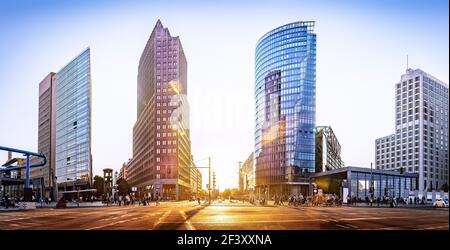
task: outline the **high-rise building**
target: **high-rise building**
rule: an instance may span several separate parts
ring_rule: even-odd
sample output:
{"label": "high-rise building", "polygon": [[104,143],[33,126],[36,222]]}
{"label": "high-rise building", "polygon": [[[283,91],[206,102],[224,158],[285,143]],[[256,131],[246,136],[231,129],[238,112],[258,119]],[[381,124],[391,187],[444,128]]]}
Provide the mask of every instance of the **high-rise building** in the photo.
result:
{"label": "high-rise building", "polygon": [[281,26],[265,34],[257,43],[255,57],[255,148],[254,153],[256,194],[270,196],[276,194],[309,193],[309,174],[315,172],[315,108],[316,62],[316,38],[313,21],[300,21]]}
{"label": "high-rise building", "polygon": [[179,37],[173,37],[167,28],[163,27],[159,19],[153,30],[141,56],[138,69],[137,86],[137,120],[133,128],[133,157],[127,166],[127,180],[131,186],[151,191],[154,195],[158,195],[171,199],[187,199],[190,193],[191,153],[189,123],[189,105],[187,101],[187,63]]}
{"label": "high-rise building", "polygon": [[55,168],[58,183],[71,182],[75,182],[80,186],[88,186],[92,181],[91,131],[91,83],[90,60],[90,48],[88,48],[62,68],[55,76],[56,84],[56,104],[55,127],[56,139],[55,143],[56,147],[55,152]]}
{"label": "high-rise building", "polygon": [[316,172],[323,172],[344,167],[344,163],[341,157],[341,146],[338,140],[331,127],[332,126],[316,126],[316,154],[315,156]]}
{"label": "high-rise building", "polygon": [[[43,153],[47,158],[47,164],[41,167],[31,168],[30,171],[31,182],[33,183],[33,188],[36,192],[36,197],[40,198],[41,194],[54,200],[57,200],[53,192],[55,172],[55,135],[56,137],[55,128],[55,114],[56,110],[55,85],[55,73],[51,72],[39,83],[39,101],[38,124],[38,152]],[[32,157],[32,161],[41,162],[41,159]]]}
{"label": "high-rise building", "polygon": [[383,170],[394,170],[419,174],[418,184],[419,192],[423,192],[448,188],[448,169],[449,165],[448,150],[448,85],[443,82],[419,69],[407,69],[405,74],[401,76],[400,82],[395,84],[396,103],[395,108],[395,133],[375,140],[375,168]]}
{"label": "high-rise building", "polygon": [[[55,181],[60,184],[70,182],[74,183],[68,189],[75,187],[81,188],[89,186],[92,181],[91,131],[91,86],[90,63],[90,49],[88,48],[56,73],[50,73],[43,79],[39,85],[38,151],[44,153],[47,158],[47,165],[29,170],[34,189],[41,188],[46,192],[36,193],[37,197],[41,195],[55,199],[56,185]],[[33,157],[32,161],[37,160]]]}

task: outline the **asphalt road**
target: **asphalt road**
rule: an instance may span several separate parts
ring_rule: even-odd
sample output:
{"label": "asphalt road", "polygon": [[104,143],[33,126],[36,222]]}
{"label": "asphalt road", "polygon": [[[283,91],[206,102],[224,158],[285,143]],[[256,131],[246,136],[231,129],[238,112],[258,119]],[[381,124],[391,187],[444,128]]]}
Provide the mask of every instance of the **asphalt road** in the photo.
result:
{"label": "asphalt road", "polygon": [[338,207],[305,207],[297,208],[284,206],[280,207],[269,206],[263,207],[239,203],[215,203],[209,206],[201,206],[194,202],[181,201],[183,202],[167,202],[157,206],[153,203],[149,206],[144,206],[81,208],[59,209],[45,208],[27,211],[5,212],[0,213],[0,229],[29,229],[33,230],[52,229],[63,229],[103,230],[118,229],[144,230],[159,229],[185,229],[189,230],[202,229],[228,229],[237,230],[241,229],[262,230],[297,229],[339,229],[344,230],[375,229],[387,230],[398,229],[438,229],[449,230],[449,209],[399,208]]}

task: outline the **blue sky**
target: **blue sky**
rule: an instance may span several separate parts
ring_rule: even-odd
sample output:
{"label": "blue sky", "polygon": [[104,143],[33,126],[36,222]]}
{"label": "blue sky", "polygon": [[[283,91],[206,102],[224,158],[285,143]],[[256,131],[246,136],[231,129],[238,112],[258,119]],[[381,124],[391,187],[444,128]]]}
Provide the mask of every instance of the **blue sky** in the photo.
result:
{"label": "blue sky", "polygon": [[[331,125],[343,147],[342,152],[346,165],[369,166],[374,157],[374,139],[394,132],[394,85],[405,71],[408,53],[410,68],[419,68],[448,83],[449,75],[449,24],[448,1],[363,1],[145,1],[38,1],[0,1],[0,145],[37,150],[38,83],[51,71],[56,72],[86,47],[91,46],[93,97],[92,124],[94,175],[107,167],[117,170],[131,156],[132,130],[136,117],[136,80],[139,57],[158,18],[170,30],[171,34],[180,36],[188,62],[188,95],[191,111],[191,136],[194,158],[199,160],[211,155],[220,188],[237,186],[237,161],[244,161],[253,149],[254,107],[253,93],[254,77],[254,51],[256,43],[263,34],[283,24],[299,20],[316,20],[317,46],[317,125]],[[0,161],[6,158],[6,154],[0,154]]]}

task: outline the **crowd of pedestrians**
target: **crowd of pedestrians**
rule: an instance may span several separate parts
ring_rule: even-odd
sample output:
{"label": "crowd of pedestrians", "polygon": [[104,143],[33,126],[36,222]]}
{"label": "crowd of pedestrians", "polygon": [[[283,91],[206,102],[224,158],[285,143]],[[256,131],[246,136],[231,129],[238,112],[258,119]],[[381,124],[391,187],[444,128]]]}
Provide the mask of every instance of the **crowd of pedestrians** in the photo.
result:
{"label": "crowd of pedestrians", "polygon": [[[279,206],[292,206],[296,207],[301,206],[338,206],[342,205],[342,199],[338,196],[340,195],[332,194],[318,195],[318,194],[307,196],[302,195],[304,194],[293,194],[288,196],[284,195],[274,195],[272,198],[274,205]],[[254,195],[250,195],[248,201],[250,204],[257,205],[267,205],[268,202],[265,196],[261,196],[257,199]]]}
{"label": "crowd of pedestrians", "polygon": [[136,203],[140,206],[144,206],[151,205],[152,202],[154,202],[156,206],[160,206],[161,197],[158,193],[154,196],[147,196],[140,198],[136,198],[134,195],[130,194],[125,194],[127,195],[122,195],[108,196],[104,198],[104,203],[108,204],[107,205],[107,206],[111,205],[126,206],[135,205]]}
{"label": "crowd of pedestrians", "polygon": [[348,196],[347,197],[347,203],[349,206],[352,205],[359,205],[363,204],[370,206],[376,206],[378,207],[383,206],[396,207],[400,205],[425,205],[426,201],[424,195],[421,199],[417,197],[408,197],[410,198],[396,197],[385,196],[379,197],[372,197],[366,196],[365,198],[353,196],[352,197]]}

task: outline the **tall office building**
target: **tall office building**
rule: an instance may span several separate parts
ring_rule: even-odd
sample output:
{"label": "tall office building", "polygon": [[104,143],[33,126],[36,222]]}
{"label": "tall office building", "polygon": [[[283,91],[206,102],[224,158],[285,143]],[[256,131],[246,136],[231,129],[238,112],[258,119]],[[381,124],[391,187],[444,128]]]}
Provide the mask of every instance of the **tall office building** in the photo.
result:
{"label": "tall office building", "polygon": [[408,68],[405,74],[401,75],[401,80],[395,86],[396,101],[395,110],[395,133],[375,140],[375,166],[377,169],[400,170],[407,172],[419,174],[418,187],[420,192],[424,192],[434,190],[441,190],[446,184],[448,188],[448,169],[449,165],[448,150],[448,85],[443,82],[419,69],[413,70]]}
{"label": "tall office building", "polygon": [[[55,158],[54,152],[55,146],[54,144],[55,140],[54,125],[55,127],[55,100],[54,96],[55,86],[55,73],[51,72],[39,83],[39,100],[38,123],[38,152],[43,153],[47,158],[47,164],[41,167],[33,168],[30,169],[30,177],[33,188],[36,192],[35,196],[38,197],[42,196],[49,197],[55,200],[53,189],[55,172],[54,166]],[[36,157],[32,157],[31,162],[41,162],[42,160]]]}
{"label": "tall office building", "polygon": [[255,147],[254,154],[256,194],[270,196],[276,194],[309,193],[308,175],[315,172],[315,89],[316,79],[316,38],[313,21],[300,21],[281,26],[265,34],[257,43],[255,57]]}
{"label": "tall office building", "polygon": [[[56,200],[56,183],[74,182],[74,185],[68,185],[69,190],[75,185],[81,188],[89,186],[92,177],[91,148],[91,89],[90,66],[90,49],[88,48],[56,73],[51,72],[39,83],[39,106],[38,129],[38,151],[44,153],[47,158],[47,165],[30,170],[30,177],[36,197],[45,196]],[[37,157],[31,160],[41,162]]]}
{"label": "tall office building", "polygon": [[71,61],[58,72],[55,75],[56,86],[55,93],[56,102],[55,121],[55,166],[57,181],[58,183],[71,182],[76,182],[78,186],[87,186],[91,184],[92,180],[91,132],[91,83],[90,60],[90,49],[88,48]]}
{"label": "tall office building", "polygon": [[344,163],[341,157],[341,146],[334,132],[330,126],[316,126],[316,153],[315,158],[316,168],[316,172],[323,172],[340,168],[344,167]]}
{"label": "tall office building", "polygon": [[141,56],[138,69],[137,86],[137,120],[133,128],[133,158],[127,165],[127,181],[133,186],[150,191],[154,195],[158,195],[171,199],[187,199],[190,193],[191,153],[189,123],[189,105],[187,101],[187,63],[179,37],[173,37],[167,28],[163,27],[159,19],[153,30]]}

